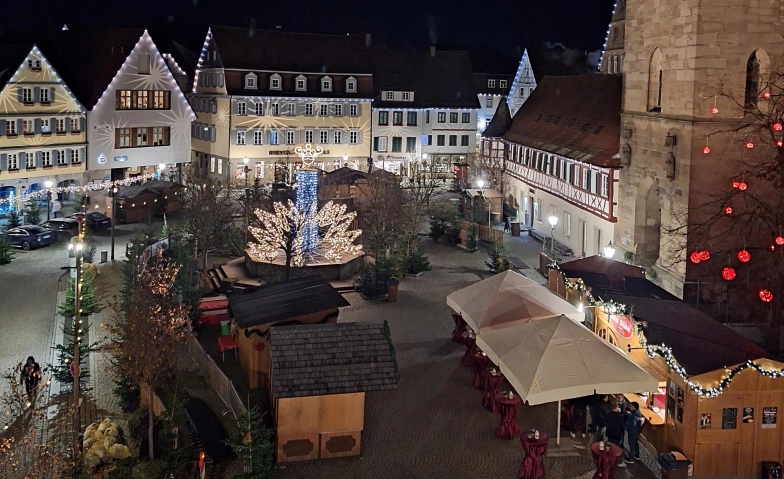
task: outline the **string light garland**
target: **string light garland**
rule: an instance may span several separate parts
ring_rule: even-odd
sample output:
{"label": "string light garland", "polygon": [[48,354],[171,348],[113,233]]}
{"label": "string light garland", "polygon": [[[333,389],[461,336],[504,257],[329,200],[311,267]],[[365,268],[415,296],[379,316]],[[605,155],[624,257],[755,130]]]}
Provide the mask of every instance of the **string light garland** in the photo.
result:
{"label": "string light garland", "polygon": [[[94,191],[107,190],[114,187],[129,186],[134,183],[151,179],[157,176],[154,172],[121,180],[96,183],[80,186],[57,187],[35,191],[28,194],[27,199],[33,199],[45,197],[49,190],[52,194],[59,193],[76,193],[80,194]],[[0,199],[0,205],[15,202],[17,197],[13,196],[8,198]]]}
{"label": "string light garland", "polygon": [[555,262],[545,266],[549,270],[553,270],[559,273],[563,281],[565,288],[575,290],[582,294],[588,302],[590,306],[597,306],[602,308],[606,313],[610,314],[631,315],[631,308],[625,304],[609,300],[596,299],[586,288],[583,283],[578,281],[572,282],[568,280],[558,264]]}

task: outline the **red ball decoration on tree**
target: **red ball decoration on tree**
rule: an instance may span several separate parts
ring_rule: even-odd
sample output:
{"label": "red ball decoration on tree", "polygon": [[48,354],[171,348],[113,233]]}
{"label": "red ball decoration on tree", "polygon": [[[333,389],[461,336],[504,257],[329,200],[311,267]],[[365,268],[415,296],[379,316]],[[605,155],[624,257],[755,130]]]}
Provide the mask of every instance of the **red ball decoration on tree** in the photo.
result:
{"label": "red ball decoration on tree", "polygon": [[711,255],[710,254],[707,250],[703,250],[699,252],[699,256],[701,261],[705,261],[709,260]]}
{"label": "red ball decoration on tree", "polygon": [[744,191],[747,189],[748,185],[744,182],[740,182],[738,186],[738,189],[742,191]]}
{"label": "red ball decoration on tree", "polygon": [[734,212],[733,211],[732,207],[728,206],[724,208],[724,212],[728,215],[730,215]]}
{"label": "red ball decoration on tree", "polygon": [[779,139],[779,140],[776,141],[776,146],[780,147],[784,146],[784,140]]}
{"label": "red ball decoration on tree", "polygon": [[711,152],[711,148],[710,147],[706,145],[703,149],[703,153],[707,155],[708,154]]}
{"label": "red ball decoration on tree", "polygon": [[784,245],[784,237],[780,236],[779,236],[775,238],[775,243],[780,246]]}
{"label": "red ball decoration on tree", "polygon": [[711,113],[715,115],[718,114],[719,110],[718,109],[715,105],[711,110]]}
{"label": "red ball decoration on tree", "polygon": [[699,264],[701,261],[701,256],[700,252],[696,251],[690,254],[690,261],[695,264]]}
{"label": "red ball decoration on tree", "polygon": [[750,141],[749,141],[745,143],[745,147],[748,149],[753,149],[754,147],[754,143]]}
{"label": "red ball decoration on tree", "polygon": [[733,181],[732,183],[732,187],[735,188],[739,188],[740,182],[736,181]]}
{"label": "red ball decoration on tree", "polygon": [[775,249],[776,245],[772,245],[774,244],[770,245],[770,249],[771,251],[775,251]]}
{"label": "red ball decoration on tree", "polygon": [[750,261],[751,257],[750,253],[746,250],[745,249],[738,252],[737,257],[740,261],[744,263],[748,263]]}
{"label": "red ball decoration on tree", "polygon": [[764,302],[769,303],[773,301],[773,294],[770,290],[766,289],[763,289],[758,292],[760,299]]}
{"label": "red ball decoration on tree", "polygon": [[736,276],[736,272],[734,268],[730,267],[724,267],[722,271],[722,277],[727,281],[732,281]]}
{"label": "red ball decoration on tree", "polygon": [[771,95],[772,94],[768,91],[764,91],[766,92],[763,92],[762,97],[765,99],[770,99]]}
{"label": "red ball decoration on tree", "polygon": [[772,126],[773,130],[776,131],[782,131],[784,128],[784,126],[779,122],[775,122]]}

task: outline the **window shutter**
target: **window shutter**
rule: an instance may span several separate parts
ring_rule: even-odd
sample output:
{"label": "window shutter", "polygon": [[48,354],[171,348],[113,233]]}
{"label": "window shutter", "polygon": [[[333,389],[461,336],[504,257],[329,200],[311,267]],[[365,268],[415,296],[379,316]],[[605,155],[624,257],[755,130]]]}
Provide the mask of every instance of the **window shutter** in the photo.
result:
{"label": "window shutter", "polygon": [[238,102],[234,101],[232,103],[232,113],[233,115],[237,115],[238,113],[238,106],[237,108]]}
{"label": "window shutter", "polygon": [[343,130],[342,133],[342,143],[345,144],[349,144],[350,140],[350,131],[346,130]]}
{"label": "window shutter", "polygon": [[358,130],[357,141],[358,144],[362,144],[363,142],[363,135],[361,130]]}
{"label": "window shutter", "polygon": [[41,151],[37,151],[36,153],[35,151],[35,166],[38,167],[42,167],[42,153]]}
{"label": "window shutter", "polygon": [[50,133],[54,133],[56,131],[57,125],[57,119],[58,118],[54,117],[50,119],[50,130],[49,128]]}
{"label": "window shutter", "polygon": [[356,103],[357,107],[357,116],[361,116],[362,114],[362,104],[359,102]]}
{"label": "window shutter", "polygon": [[232,132],[231,139],[231,144],[233,145],[237,145],[237,135],[238,137],[237,131],[239,130],[235,130]]}
{"label": "window shutter", "polygon": [[213,127],[210,127],[210,139],[213,144],[216,140],[216,129],[213,125]]}
{"label": "window shutter", "polygon": [[34,87],[34,102],[39,103],[40,101],[40,87]]}
{"label": "window shutter", "polygon": [[22,119],[18,119],[17,122],[17,133],[18,135],[22,135],[23,129],[23,121]]}
{"label": "window shutter", "polygon": [[66,149],[65,152],[65,159],[64,159],[66,164],[70,163],[71,159],[71,149]]}
{"label": "window shutter", "polygon": [[65,126],[65,132],[70,132],[71,130],[71,123],[70,118],[65,118],[65,122],[64,120]]}
{"label": "window shutter", "polygon": [[34,121],[34,129],[36,134],[40,134],[41,132],[41,119],[36,118]]}
{"label": "window shutter", "polygon": [[85,118],[83,117],[82,116],[79,120],[79,130],[80,132],[84,132],[85,130]]}
{"label": "window shutter", "polygon": [[21,87],[17,87],[18,98],[18,102],[21,103],[23,102],[23,88]]}
{"label": "window shutter", "polygon": [[0,171],[7,171],[8,167],[7,162],[7,154],[0,154]]}
{"label": "window shutter", "polygon": [[26,169],[26,155],[28,155],[24,152],[22,152],[18,154],[19,170]]}
{"label": "window shutter", "polygon": [[[86,163],[86,149],[87,148],[83,147],[79,149],[79,157],[80,163]],[[165,131],[165,135],[168,145],[168,135]]]}
{"label": "window shutter", "polygon": [[0,136],[4,136],[6,133],[6,120],[0,120]]}
{"label": "window shutter", "polygon": [[116,90],[115,99],[115,109],[118,110],[120,109],[120,97],[121,95],[120,90]]}
{"label": "window shutter", "polygon": [[50,94],[49,99],[50,103],[54,103],[55,101],[55,92],[56,92],[55,88],[51,88],[50,90]]}

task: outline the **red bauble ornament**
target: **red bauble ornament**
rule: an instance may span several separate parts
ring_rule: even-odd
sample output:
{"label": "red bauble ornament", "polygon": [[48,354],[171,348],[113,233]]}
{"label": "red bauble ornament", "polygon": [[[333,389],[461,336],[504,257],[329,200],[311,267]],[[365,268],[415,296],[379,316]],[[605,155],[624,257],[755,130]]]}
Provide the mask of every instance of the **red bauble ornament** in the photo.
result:
{"label": "red bauble ornament", "polygon": [[779,122],[775,122],[772,126],[773,130],[776,131],[782,131],[784,128],[784,126]]}
{"label": "red bauble ornament", "polygon": [[784,245],[784,237],[780,236],[779,236],[775,238],[775,243],[780,246]]}
{"label": "red bauble ornament", "polygon": [[711,113],[715,115],[718,114],[719,110],[718,109],[715,105],[711,110]]}
{"label": "red bauble ornament", "polygon": [[737,181],[733,181],[732,183],[732,187],[734,188],[738,188],[740,184],[741,183]]}
{"label": "red bauble ornament", "polygon": [[770,249],[771,251],[775,251],[775,249],[776,245],[770,245]]}
{"label": "red bauble ornament", "polygon": [[738,185],[738,189],[742,191],[744,191],[747,189],[748,185],[744,182],[740,182]]}
{"label": "red bauble ornament", "polygon": [[696,251],[692,253],[691,252],[690,258],[691,262],[695,264],[698,264],[702,261],[700,252]]}
{"label": "red bauble ornament", "polygon": [[773,294],[770,290],[766,289],[763,289],[758,292],[759,296],[762,301],[768,303],[772,302],[773,298]]}
{"label": "red bauble ornament", "polygon": [[724,212],[728,215],[730,215],[734,212],[733,211],[732,207],[728,206],[724,208]]}
{"label": "red bauble ornament", "polygon": [[776,146],[780,147],[784,146],[784,140],[779,139],[779,140],[776,141]]}
{"label": "red bauble ornament", "polygon": [[700,258],[701,261],[705,261],[709,260],[711,255],[710,254],[707,250],[703,250],[699,252]]}
{"label": "red bauble ornament", "polygon": [[748,149],[753,149],[754,147],[754,143],[750,141],[745,143],[745,147]]}
{"label": "red bauble ornament", "polygon": [[711,152],[711,148],[709,146],[705,146],[703,149],[703,153],[707,155],[708,154]]}
{"label": "red bauble ornament", "polygon": [[736,276],[736,272],[734,268],[730,267],[724,267],[722,271],[722,277],[727,281],[732,281]]}
{"label": "red bauble ornament", "polygon": [[770,99],[771,95],[772,94],[768,91],[764,91],[766,92],[763,92],[762,97],[765,99]]}
{"label": "red bauble ornament", "polygon": [[748,263],[750,261],[751,257],[750,253],[746,250],[745,249],[738,252],[737,257],[740,261],[744,263]]}

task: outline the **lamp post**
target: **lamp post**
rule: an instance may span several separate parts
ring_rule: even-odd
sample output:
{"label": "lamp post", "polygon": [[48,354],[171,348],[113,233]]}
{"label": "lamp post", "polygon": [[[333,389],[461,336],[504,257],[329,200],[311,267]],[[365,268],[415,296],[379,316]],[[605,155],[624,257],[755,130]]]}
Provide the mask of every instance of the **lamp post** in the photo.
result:
{"label": "lamp post", "polygon": [[164,171],[166,167],[165,163],[160,163],[158,166],[158,180],[162,180],[163,177],[162,176]]}
{"label": "lamp post", "polygon": [[340,166],[348,166],[348,155],[346,154],[344,154],[342,158],[343,158],[343,165]]}
{"label": "lamp post", "polygon": [[243,170],[244,174],[245,194],[245,227],[244,236],[245,248],[247,248],[248,240],[249,202],[248,176],[249,172],[249,158],[244,157],[242,161],[244,165]]}
{"label": "lamp post", "polygon": [[489,199],[486,198],[482,189],[485,183],[483,179],[482,180],[481,178],[477,180],[477,186],[479,187],[480,193],[482,197],[486,202],[487,200],[488,220],[488,227],[492,229],[491,222],[491,218],[490,203]]}
{"label": "lamp post", "polygon": [[115,226],[117,219],[117,213],[116,215],[117,207],[117,196],[119,189],[117,186],[113,186],[111,190],[112,203],[111,210],[112,208],[111,217],[111,260],[114,261],[115,257]]}
{"label": "lamp post", "polygon": [[552,215],[548,216],[548,221],[551,226],[551,255],[555,256],[554,255],[554,231],[556,226],[558,222],[558,216],[551,214]]}
{"label": "lamp post", "polygon": [[74,379],[73,390],[74,424],[74,450],[77,456],[80,450],[81,441],[80,440],[81,426],[80,405],[80,386],[79,382],[80,372],[80,344],[82,329],[81,309],[82,279],[82,274],[81,270],[82,264],[84,230],[86,214],[86,199],[82,206],[82,215],[76,218],[79,226],[77,239],[68,245],[68,249],[73,251],[75,255],[76,275],[74,286],[74,347],[73,360],[71,366],[71,373]]}
{"label": "lamp post", "polygon": [[51,201],[52,193],[51,189],[53,185],[53,181],[48,180],[44,182],[44,185],[47,190],[46,194],[47,198],[47,221],[51,220],[50,219],[51,211]]}
{"label": "lamp post", "polygon": [[607,245],[603,247],[603,252],[605,257],[609,259],[613,259],[616,249],[612,243],[612,241],[610,241]]}

